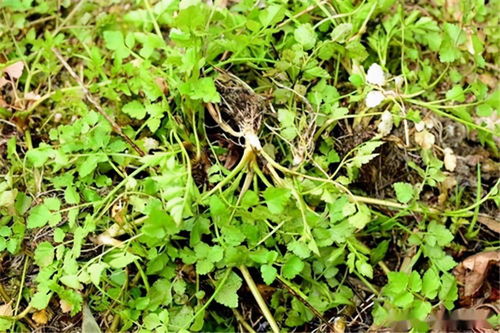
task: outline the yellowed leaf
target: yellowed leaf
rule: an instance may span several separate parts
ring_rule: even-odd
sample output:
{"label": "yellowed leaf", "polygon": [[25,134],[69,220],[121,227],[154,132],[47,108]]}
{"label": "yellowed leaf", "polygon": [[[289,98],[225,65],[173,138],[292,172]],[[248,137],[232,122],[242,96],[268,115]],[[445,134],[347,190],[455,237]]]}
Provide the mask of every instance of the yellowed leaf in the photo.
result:
{"label": "yellowed leaf", "polygon": [[12,316],[13,314],[13,310],[10,302],[5,304],[0,305],[0,316]]}
{"label": "yellowed leaf", "polygon": [[24,64],[22,61],[18,61],[4,68],[3,71],[9,75],[11,79],[18,79],[22,74],[24,68]]}
{"label": "yellowed leaf", "polygon": [[49,318],[47,313],[45,310],[41,310],[34,313],[32,316],[33,321],[40,325],[43,325],[47,323]]}
{"label": "yellowed leaf", "polygon": [[480,215],[479,217],[478,215],[478,222],[479,222],[487,227],[491,230],[496,232],[500,234],[500,222],[494,219],[490,218],[489,217]]}
{"label": "yellowed leaf", "polygon": [[423,130],[423,131],[415,133],[415,142],[420,146],[425,149],[431,149],[435,142],[435,136],[431,133],[426,130]]}
{"label": "yellowed leaf", "polygon": [[61,312],[66,313],[70,312],[73,308],[73,307],[70,303],[63,299],[61,299],[59,303],[60,303]]}

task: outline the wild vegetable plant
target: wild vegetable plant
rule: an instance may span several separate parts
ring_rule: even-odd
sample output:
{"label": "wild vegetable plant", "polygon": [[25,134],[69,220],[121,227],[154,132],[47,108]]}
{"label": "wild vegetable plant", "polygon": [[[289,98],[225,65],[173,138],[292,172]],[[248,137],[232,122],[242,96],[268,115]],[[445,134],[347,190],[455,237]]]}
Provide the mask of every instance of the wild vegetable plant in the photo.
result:
{"label": "wild vegetable plant", "polygon": [[[0,32],[0,107],[1,125],[0,261],[6,269],[0,284],[0,330],[28,330],[50,323],[54,328],[83,312],[83,330],[164,332],[257,330],[261,331],[375,329],[392,325],[394,321],[409,320],[415,331],[427,331],[427,317],[440,308],[456,308],[459,288],[452,270],[465,251],[464,240],[495,250],[499,242],[481,238],[478,218],[498,208],[498,126],[495,122],[500,94],[496,86],[498,32],[491,28],[497,21],[498,1],[458,1],[446,12],[432,2],[417,5],[392,0],[336,1],[204,1],[190,0],[96,1],[4,1],[0,5],[3,22]],[[470,149],[481,150],[481,163],[464,162]],[[256,322],[261,313],[264,318],[259,329]],[[69,313],[64,320],[56,313]]]}

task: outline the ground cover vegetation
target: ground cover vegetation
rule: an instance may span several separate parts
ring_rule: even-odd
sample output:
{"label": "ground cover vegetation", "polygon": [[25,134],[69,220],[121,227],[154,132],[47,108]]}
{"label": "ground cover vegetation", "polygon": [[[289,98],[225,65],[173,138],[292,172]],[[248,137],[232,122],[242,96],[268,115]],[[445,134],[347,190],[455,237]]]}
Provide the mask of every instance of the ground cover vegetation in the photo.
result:
{"label": "ground cover vegetation", "polygon": [[432,0],[412,1],[380,0],[229,1],[171,0],[0,0],[0,331],[167,332],[294,332],[401,331],[404,324],[416,333],[430,330],[429,316],[442,320],[453,314],[473,311],[481,328],[498,326],[499,278],[498,147],[499,1]]}

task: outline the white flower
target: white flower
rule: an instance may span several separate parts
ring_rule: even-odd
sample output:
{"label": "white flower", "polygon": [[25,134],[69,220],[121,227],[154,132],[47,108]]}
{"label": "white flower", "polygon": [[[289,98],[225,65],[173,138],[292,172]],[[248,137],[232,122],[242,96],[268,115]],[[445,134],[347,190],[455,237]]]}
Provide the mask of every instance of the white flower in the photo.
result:
{"label": "white flower", "polygon": [[391,131],[393,126],[393,117],[390,111],[384,111],[381,116],[381,120],[377,128],[380,135],[384,136],[388,135]]}
{"label": "white flower", "polygon": [[367,82],[371,84],[381,86],[385,84],[385,77],[384,72],[381,66],[376,63],[373,63],[369,68],[366,77]]}
{"label": "white flower", "polygon": [[158,148],[159,142],[152,138],[147,137],[147,138],[144,139],[144,148],[148,151],[152,149]]}
{"label": "white flower", "polygon": [[420,132],[424,130],[425,128],[425,123],[423,121],[419,121],[421,122],[415,123],[415,129],[418,131],[416,132]]}
{"label": "white flower", "polygon": [[365,101],[367,107],[372,108],[378,106],[385,98],[384,94],[382,92],[378,91],[370,91],[367,95]]}

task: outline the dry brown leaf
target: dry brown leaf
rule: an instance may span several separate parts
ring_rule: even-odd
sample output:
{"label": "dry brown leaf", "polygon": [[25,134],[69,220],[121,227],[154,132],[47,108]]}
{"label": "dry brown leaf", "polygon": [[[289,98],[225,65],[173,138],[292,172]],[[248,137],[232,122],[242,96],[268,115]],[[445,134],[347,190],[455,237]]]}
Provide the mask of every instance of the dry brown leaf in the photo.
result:
{"label": "dry brown leaf", "polygon": [[8,74],[11,79],[18,79],[22,74],[24,68],[24,64],[22,61],[18,61],[4,68],[3,71]]}
{"label": "dry brown leaf", "polygon": [[156,77],[154,80],[156,85],[157,85],[164,94],[168,94],[169,90],[168,85],[164,78],[160,77]]}
{"label": "dry brown leaf", "polygon": [[73,308],[73,306],[68,302],[63,299],[61,299],[59,303],[60,303],[61,312],[66,313],[70,312]]}
{"label": "dry brown leaf", "polygon": [[46,311],[45,310],[41,310],[34,313],[32,316],[33,322],[34,320],[37,324],[42,325],[46,324],[48,321],[48,315]]}
{"label": "dry brown leaf", "polygon": [[426,130],[423,130],[423,131],[415,133],[415,142],[420,146],[425,149],[431,149],[435,142],[435,136],[431,133]]}
{"label": "dry brown leaf", "polygon": [[11,316],[13,315],[13,311],[12,306],[10,301],[9,303],[8,303],[1,305],[0,306],[0,316]]}
{"label": "dry brown leaf", "polygon": [[457,165],[457,158],[452,149],[450,148],[445,148],[444,151],[444,165],[446,169],[447,170],[453,172],[455,169]]}
{"label": "dry brown leaf", "polygon": [[484,252],[473,255],[467,258],[458,265],[453,271],[459,283],[464,287],[460,289],[461,299],[472,297],[482,286],[488,272],[489,267],[492,265],[496,265],[500,264],[500,251],[493,251],[491,252]]}
{"label": "dry brown leaf", "polygon": [[491,230],[496,232],[500,234],[500,222],[489,217],[485,216],[478,216],[478,222],[479,222],[487,227]]}
{"label": "dry brown leaf", "polygon": [[445,203],[448,197],[448,192],[452,189],[457,185],[457,181],[455,177],[449,176],[447,176],[444,181],[439,184],[440,193],[438,199],[439,204],[441,205]]}
{"label": "dry brown leaf", "polygon": [[461,11],[460,4],[460,0],[447,0],[445,1],[446,13],[452,15],[453,18],[457,21],[461,21],[463,14]]}

